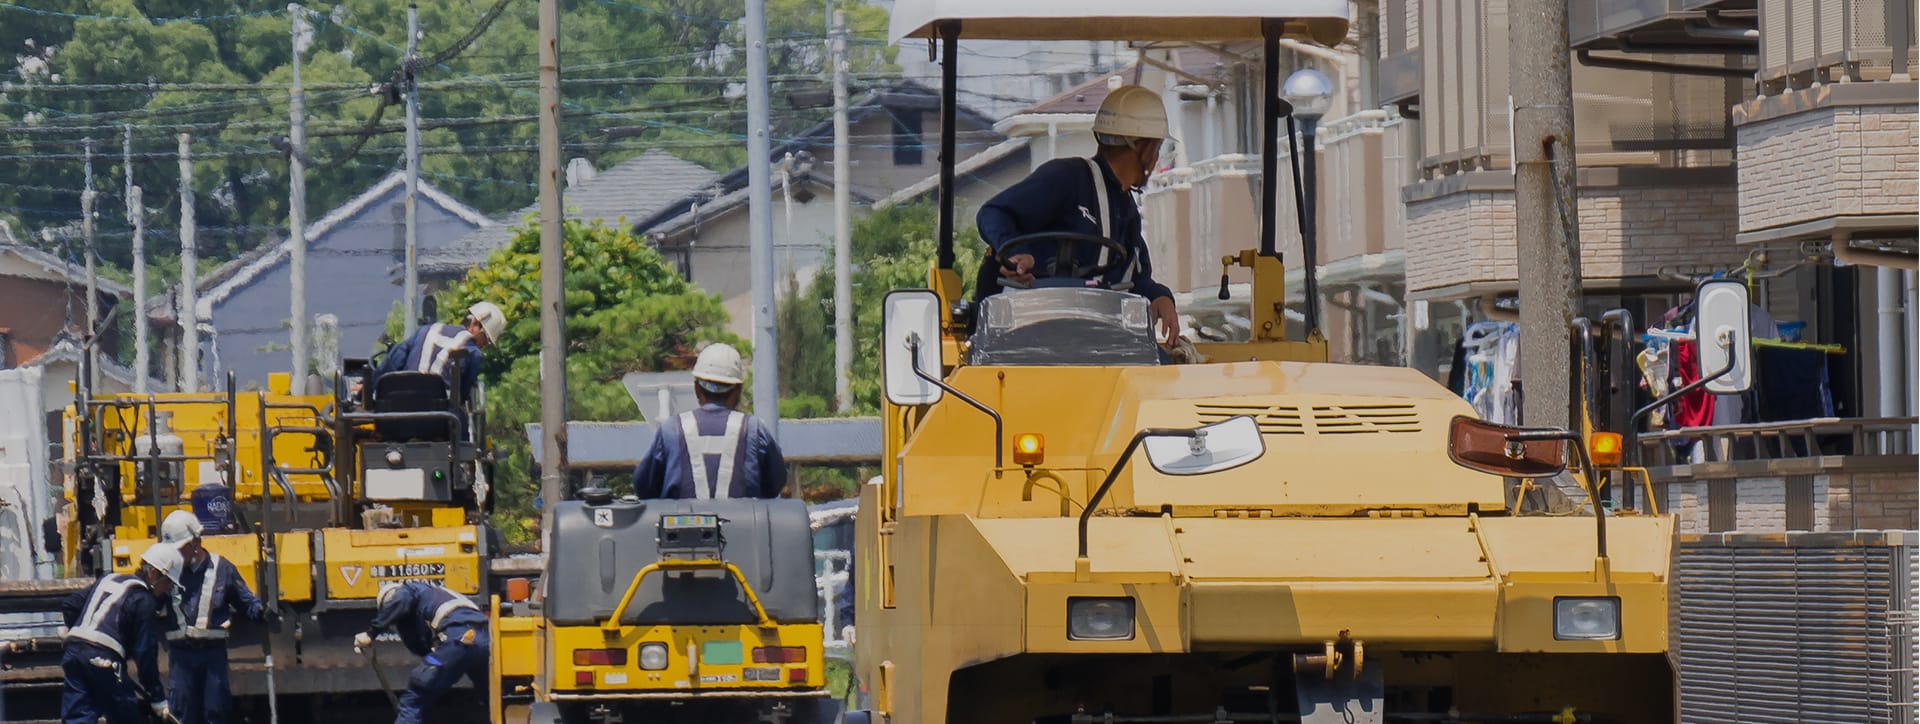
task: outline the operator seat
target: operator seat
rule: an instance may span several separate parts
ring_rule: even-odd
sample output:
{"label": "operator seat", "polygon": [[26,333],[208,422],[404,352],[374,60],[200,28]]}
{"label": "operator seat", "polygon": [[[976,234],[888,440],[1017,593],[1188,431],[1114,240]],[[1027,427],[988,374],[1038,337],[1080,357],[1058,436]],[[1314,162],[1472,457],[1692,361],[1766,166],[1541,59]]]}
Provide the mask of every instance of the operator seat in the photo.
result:
{"label": "operator seat", "polygon": [[[452,408],[449,385],[440,374],[402,371],[385,374],[378,377],[374,385],[372,411],[377,413],[396,412],[451,412]],[[451,442],[448,423],[439,419],[415,419],[375,420],[375,431],[380,437],[392,441],[428,441]]]}

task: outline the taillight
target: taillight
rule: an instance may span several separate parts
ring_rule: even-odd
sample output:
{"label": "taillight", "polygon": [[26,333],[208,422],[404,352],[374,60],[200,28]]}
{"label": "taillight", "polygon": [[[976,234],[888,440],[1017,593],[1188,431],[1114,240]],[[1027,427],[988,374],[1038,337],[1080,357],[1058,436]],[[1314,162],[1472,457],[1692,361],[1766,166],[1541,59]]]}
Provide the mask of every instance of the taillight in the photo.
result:
{"label": "taillight", "polygon": [[576,684],[580,686],[594,686],[594,672],[583,670],[581,671],[576,671]]}
{"label": "taillight", "polygon": [[627,662],[627,651],[623,649],[580,649],[573,652],[573,662],[575,666],[624,666]]}
{"label": "taillight", "polygon": [[789,684],[802,684],[806,683],[807,677],[807,670],[803,668],[789,669],[788,676]]}
{"label": "taillight", "polygon": [[805,647],[757,647],[753,649],[753,663],[803,663],[807,660]]}

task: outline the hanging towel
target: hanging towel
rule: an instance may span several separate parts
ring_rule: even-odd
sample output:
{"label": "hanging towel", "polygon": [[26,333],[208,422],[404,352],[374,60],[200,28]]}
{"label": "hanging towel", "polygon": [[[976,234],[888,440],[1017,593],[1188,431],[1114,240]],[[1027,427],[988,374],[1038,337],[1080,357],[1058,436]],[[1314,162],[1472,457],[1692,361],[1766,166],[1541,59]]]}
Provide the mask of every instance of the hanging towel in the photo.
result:
{"label": "hanging towel", "polygon": [[[1703,390],[1695,390],[1679,398],[1675,415],[1675,428],[1710,426],[1713,419],[1715,396],[1707,393]],[[1697,344],[1691,340],[1678,340],[1673,345],[1672,368],[1678,387],[1693,383],[1700,378]]]}

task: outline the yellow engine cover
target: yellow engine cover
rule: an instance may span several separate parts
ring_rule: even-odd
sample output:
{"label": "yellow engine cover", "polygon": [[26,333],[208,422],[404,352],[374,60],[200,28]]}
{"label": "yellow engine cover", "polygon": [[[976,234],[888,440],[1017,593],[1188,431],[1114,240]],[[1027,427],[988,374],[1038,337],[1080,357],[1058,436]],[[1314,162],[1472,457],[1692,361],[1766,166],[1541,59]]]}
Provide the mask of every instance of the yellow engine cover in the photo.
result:
{"label": "yellow engine cover", "polygon": [[371,599],[377,596],[379,583],[386,581],[423,580],[440,584],[462,594],[475,595],[480,593],[484,564],[479,555],[478,527],[469,525],[448,527],[414,528],[370,530],[328,529],[320,532],[320,557],[328,599]]}

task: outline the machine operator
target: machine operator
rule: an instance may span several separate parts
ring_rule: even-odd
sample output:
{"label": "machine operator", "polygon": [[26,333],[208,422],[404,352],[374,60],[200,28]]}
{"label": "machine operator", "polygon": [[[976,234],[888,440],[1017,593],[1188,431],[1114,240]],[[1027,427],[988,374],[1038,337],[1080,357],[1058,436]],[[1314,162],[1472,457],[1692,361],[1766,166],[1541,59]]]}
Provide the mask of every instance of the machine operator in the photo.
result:
{"label": "machine operator", "polygon": [[[507,322],[504,312],[492,302],[481,301],[470,306],[461,326],[438,323],[419,328],[412,337],[390,348],[373,378],[377,386],[378,377],[387,373],[409,371],[439,374],[447,378],[450,391],[457,388],[462,401],[472,401],[481,371],[482,351],[504,334]],[[458,357],[459,380],[452,379],[453,367],[450,363]]]}
{"label": "machine operator", "polygon": [[730,345],[716,342],[701,350],[692,373],[699,409],[685,412],[659,425],[651,447],[634,471],[634,494],[643,499],[777,498],[785,487],[787,471],[778,443],[764,425],[756,419],[737,410],[745,374],[740,353]]}
{"label": "machine operator", "polygon": [[[1045,243],[1004,255],[999,250],[1010,240],[1023,235],[1053,231],[1086,234],[1113,240],[1133,252],[1132,262],[1089,281],[1089,285],[1132,292],[1150,300],[1152,315],[1164,331],[1163,342],[1171,346],[1180,340],[1180,328],[1171,289],[1155,281],[1142,232],[1142,218],[1133,194],[1143,188],[1158,162],[1168,131],[1166,111],[1159,95],[1141,86],[1127,85],[1116,88],[1102,101],[1092,128],[1098,147],[1093,158],[1058,158],[1041,165],[1026,178],[992,197],[977,214],[978,231],[989,247],[976,281],[976,300],[1002,291],[1001,279],[1030,284],[1035,268],[1051,268],[1055,247]],[[1098,263],[1107,250],[1088,246],[1076,252],[1080,264]]]}
{"label": "machine operator", "polygon": [[[176,546],[158,542],[142,553],[140,566],[135,575],[109,574],[62,601],[61,610],[67,630],[62,651],[63,686],[60,716],[65,724],[94,724],[103,717],[108,724],[144,724],[145,718],[139,710],[142,693],[154,715],[164,721],[172,718],[158,670],[158,627],[165,604],[182,575],[183,559]],[[139,668],[139,684],[135,684],[126,668],[130,661]]]}
{"label": "machine operator", "polygon": [[377,599],[378,608],[368,631],[354,635],[356,652],[372,647],[375,636],[392,627],[408,649],[424,660],[410,675],[406,691],[399,697],[396,724],[416,724],[463,676],[472,682],[482,700],[487,696],[490,647],[487,616],[469,598],[442,586],[420,581],[383,584]]}
{"label": "machine operator", "polygon": [[222,724],[228,720],[231,698],[227,645],[232,618],[238,616],[257,623],[265,621],[269,613],[262,601],[254,596],[233,563],[205,549],[201,542],[202,524],[192,512],[177,509],[164,520],[160,533],[161,542],[177,546],[184,561],[178,596],[174,596],[165,636],[170,666],[169,685],[178,719],[189,724]]}

